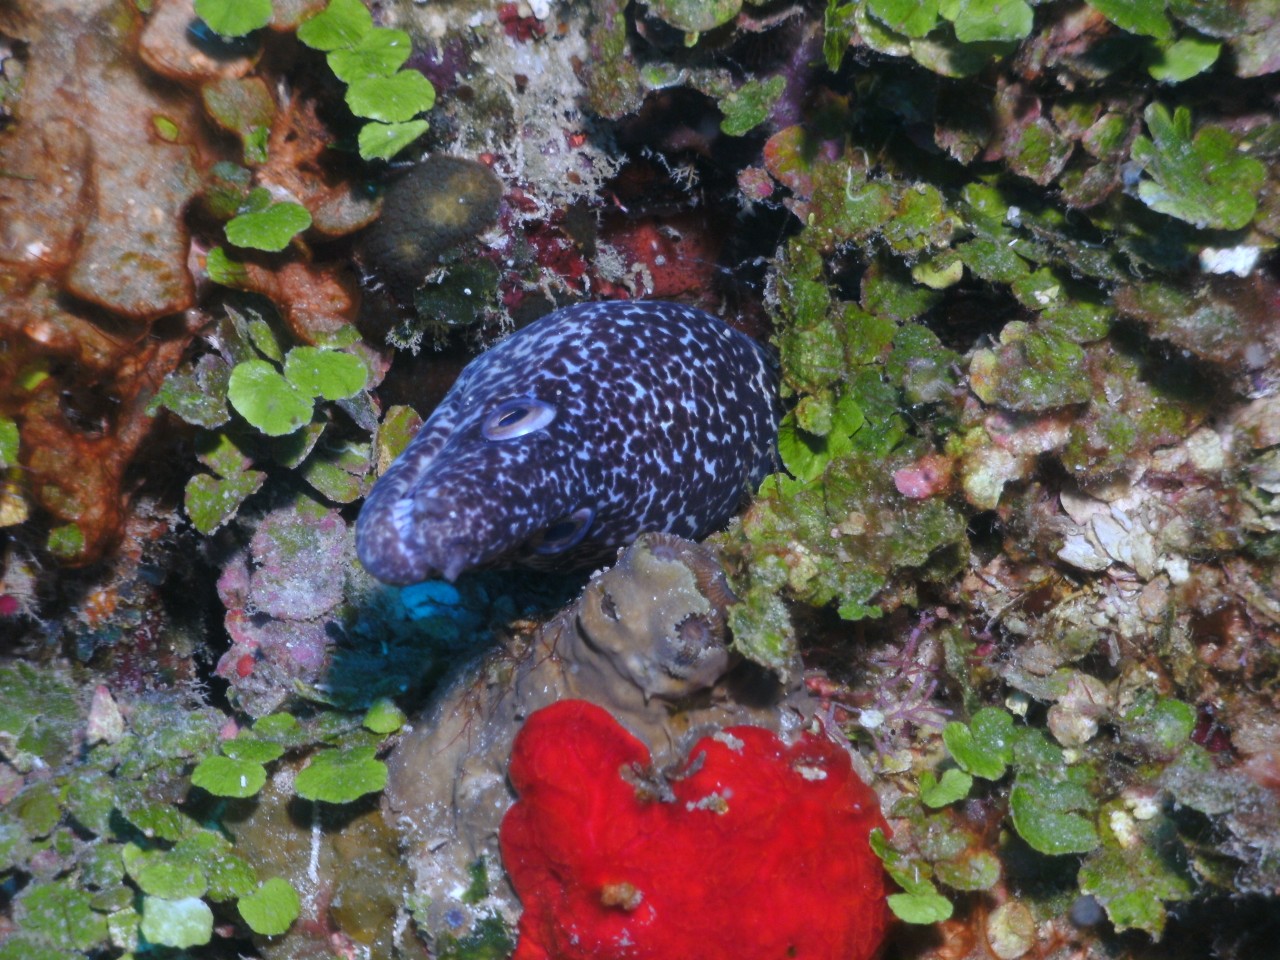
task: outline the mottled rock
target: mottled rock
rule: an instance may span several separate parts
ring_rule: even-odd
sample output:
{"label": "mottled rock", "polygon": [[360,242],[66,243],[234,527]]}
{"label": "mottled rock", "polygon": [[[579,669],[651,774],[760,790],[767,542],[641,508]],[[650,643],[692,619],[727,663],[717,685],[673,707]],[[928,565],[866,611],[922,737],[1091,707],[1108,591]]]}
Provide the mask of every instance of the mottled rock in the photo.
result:
{"label": "mottled rock", "polygon": [[192,0],[157,0],[139,39],[139,54],[146,65],[168,79],[190,84],[197,84],[224,78],[245,76],[254,66],[256,57],[235,49],[229,43],[221,49],[213,43],[198,44],[190,28],[198,22]]}
{"label": "mottled rock", "polygon": [[0,18],[0,27],[29,43],[30,51],[22,93],[13,111],[17,121],[0,140],[0,166],[30,175],[12,202],[0,207],[0,222],[6,223],[2,259],[22,261],[53,254],[55,265],[70,252],[69,288],[78,296],[125,316],[147,320],[187,308],[194,301],[194,285],[186,268],[187,232],[182,213],[200,184],[188,146],[162,141],[153,123],[160,116],[181,129],[193,126],[193,105],[152,82],[152,78],[121,53],[130,48],[138,14],[131,4],[99,1],[84,8],[20,4]]}

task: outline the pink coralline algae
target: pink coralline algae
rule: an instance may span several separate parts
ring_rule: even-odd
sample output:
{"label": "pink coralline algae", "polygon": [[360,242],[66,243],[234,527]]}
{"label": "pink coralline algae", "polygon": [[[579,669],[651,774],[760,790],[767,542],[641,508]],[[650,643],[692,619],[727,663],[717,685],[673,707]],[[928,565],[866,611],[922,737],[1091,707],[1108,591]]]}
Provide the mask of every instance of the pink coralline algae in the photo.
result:
{"label": "pink coralline algae", "polygon": [[845,749],[823,735],[806,733],[789,745],[764,728],[737,725],[698,740],[678,773],[654,771],[649,750],[597,705],[569,699],[532,713],[516,739],[508,775],[520,798],[503,820],[500,837],[504,865],[524,906],[514,960],[659,960],[695,956],[703,960],[868,960],[878,952],[888,925],[885,873],[867,842],[872,828],[886,829],[874,792],[857,778]]}

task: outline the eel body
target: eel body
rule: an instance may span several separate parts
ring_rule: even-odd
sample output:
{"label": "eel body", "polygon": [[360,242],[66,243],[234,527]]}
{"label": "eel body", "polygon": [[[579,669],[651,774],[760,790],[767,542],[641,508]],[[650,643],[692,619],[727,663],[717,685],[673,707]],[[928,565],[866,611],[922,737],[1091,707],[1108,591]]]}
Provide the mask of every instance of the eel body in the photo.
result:
{"label": "eel body", "polygon": [[697,540],[723,525],[775,464],[779,414],[776,374],[767,354],[754,340],[703,311],[659,301],[612,301],[562,308],[523,328],[470,363],[410,444],[374,486],[357,521],[357,552],[367,570],[385,583],[406,584],[439,577],[452,580],[465,570],[485,566],[580,566],[608,560],[643,531],[664,531]]}

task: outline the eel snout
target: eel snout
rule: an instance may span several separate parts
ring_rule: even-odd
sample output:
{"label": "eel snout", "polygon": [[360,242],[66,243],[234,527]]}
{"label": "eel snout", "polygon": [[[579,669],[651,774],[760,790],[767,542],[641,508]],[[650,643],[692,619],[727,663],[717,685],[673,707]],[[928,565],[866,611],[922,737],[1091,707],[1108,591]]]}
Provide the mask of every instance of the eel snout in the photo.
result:
{"label": "eel snout", "polygon": [[457,510],[444,498],[410,492],[402,496],[367,504],[357,523],[356,548],[360,561],[372,576],[385,583],[400,586],[440,577],[452,582],[464,570],[476,565],[480,560],[478,542],[462,532]]}

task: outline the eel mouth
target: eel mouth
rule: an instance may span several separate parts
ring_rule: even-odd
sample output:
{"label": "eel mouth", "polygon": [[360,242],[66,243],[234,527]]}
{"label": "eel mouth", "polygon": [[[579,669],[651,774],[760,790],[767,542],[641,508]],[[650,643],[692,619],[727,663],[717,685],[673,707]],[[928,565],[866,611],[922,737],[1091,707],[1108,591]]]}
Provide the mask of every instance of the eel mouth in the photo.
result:
{"label": "eel mouth", "polygon": [[378,580],[391,585],[402,586],[442,577],[452,583],[461,573],[481,563],[475,541],[464,535],[450,535],[451,528],[456,529],[457,513],[447,502],[437,497],[417,495],[400,497],[386,502],[367,502],[357,521],[356,540],[357,555],[367,571]]}

